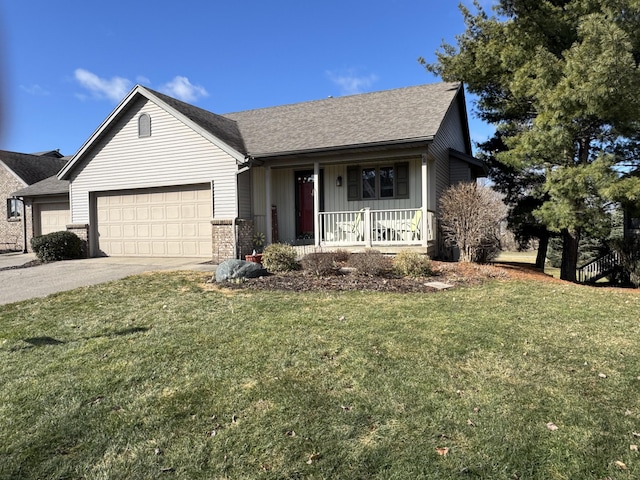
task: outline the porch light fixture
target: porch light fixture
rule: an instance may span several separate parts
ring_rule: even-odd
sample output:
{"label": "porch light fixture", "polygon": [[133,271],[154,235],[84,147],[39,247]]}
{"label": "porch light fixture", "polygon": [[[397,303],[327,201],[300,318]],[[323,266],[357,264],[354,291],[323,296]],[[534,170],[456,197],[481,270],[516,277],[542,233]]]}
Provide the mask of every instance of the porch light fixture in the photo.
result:
{"label": "porch light fixture", "polygon": [[336,181],[336,187],[341,187],[342,185],[342,176],[337,176]]}

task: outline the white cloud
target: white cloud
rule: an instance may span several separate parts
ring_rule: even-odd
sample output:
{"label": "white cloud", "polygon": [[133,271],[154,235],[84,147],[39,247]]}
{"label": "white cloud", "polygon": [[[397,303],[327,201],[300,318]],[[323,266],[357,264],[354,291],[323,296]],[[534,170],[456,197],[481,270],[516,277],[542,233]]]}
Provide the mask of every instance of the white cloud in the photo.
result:
{"label": "white cloud", "polygon": [[206,97],[209,95],[205,88],[201,86],[191,84],[188,78],[183,76],[176,76],[174,79],[163,86],[159,89],[161,92],[186,102],[192,102],[202,97]]}
{"label": "white cloud", "polygon": [[344,72],[339,72],[327,71],[326,74],[332,82],[339,86],[343,95],[348,95],[361,93],[373,85],[378,79],[377,75],[373,74],[365,76],[357,75],[354,69],[350,69]]}
{"label": "white cloud", "polygon": [[136,78],[136,83],[142,85],[151,85],[151,80],[148,78],[142,75],[138,75]]}
{"label": "white cloud", "polygon": [[84,69],[75,69],[74,75],[77,82],[83,87],[88,90],[97,98],[107,98],[115,102],[121,101],[131,88],[132,84],[130,80],[120,77],[114,77],[110,79],[101,78],[95,74]]}
{"label": "white cloud", "polygon": [[31,95],[38,96],[47,96],[51,93],[50,92],[41,86],[37,84],[33,84],[35,85],[24,86],[26,85],[20,85],[20,89],[27,93]]}

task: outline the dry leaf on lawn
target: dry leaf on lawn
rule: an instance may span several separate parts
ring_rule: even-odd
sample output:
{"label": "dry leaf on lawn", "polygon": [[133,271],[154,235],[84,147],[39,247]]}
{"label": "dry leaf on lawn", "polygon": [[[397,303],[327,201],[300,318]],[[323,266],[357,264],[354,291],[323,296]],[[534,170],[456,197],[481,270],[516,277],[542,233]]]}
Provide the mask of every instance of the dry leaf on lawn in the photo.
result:
{"label": "dry leaf on lawn", "polygon": [[437,447],[436,450],[437,454],[443,456],[447,456],[449,452],[449,448],[447,447]]}
{"label": "dry leaf on lawn", "polygon": [[622,470],[627,470],[627,465],[620,461],[615,461],[615,466]]}

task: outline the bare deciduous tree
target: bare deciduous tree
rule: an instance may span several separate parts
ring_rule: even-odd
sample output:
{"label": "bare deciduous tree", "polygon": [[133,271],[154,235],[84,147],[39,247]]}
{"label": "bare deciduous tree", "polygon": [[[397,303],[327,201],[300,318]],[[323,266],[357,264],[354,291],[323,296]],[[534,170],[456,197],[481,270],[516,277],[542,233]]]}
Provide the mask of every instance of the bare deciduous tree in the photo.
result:
{"label": "bare deciduous tree", "polygon": [[498,193],[489,187],[478,185],[474,183],[459,183],[448,188],[440,198],[440,220],[445,243],[450,246],[457,246],[460,251],[460,260],[468,262],[475,261],[487,261],[497,254],[499,250],[499,235],[501,222],[506,218],[507,208]]}

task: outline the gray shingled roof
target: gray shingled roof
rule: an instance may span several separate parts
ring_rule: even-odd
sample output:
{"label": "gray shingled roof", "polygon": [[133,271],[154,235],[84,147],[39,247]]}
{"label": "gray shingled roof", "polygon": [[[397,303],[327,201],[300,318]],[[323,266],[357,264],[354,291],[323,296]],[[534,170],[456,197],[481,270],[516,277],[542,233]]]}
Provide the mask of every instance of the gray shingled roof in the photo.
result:
{"label": "gray shingled roof", "polygon": [[235,121],[229,119],[181,101],[145,87],[151,93],[201,127],[209,132],[240,153],[244,153],[246,151],[242,136]]}
{"label": "gray shingled roof", "polygon": [[63,195],[69,193],[69,180],[59,180],[56,175],[47,178],[22,189],[12,193],[12,196],[21,197],[29,197],[53,195]]}
{"label": "gray shingled roof", "polygon": [[[145,87],[137,86],[143,95],[153,95],[191,121],[241,154],[256,158],[290,154],[405,143],[431,141],[434,137],[458,94],[464,103],[462,84],[457,83],[436,83],[410,87],[252,110],[218,115]],[[67,178],[80,158],[77,154],[63,175]]]}
{"label": "gray shingled roof", "polygon": [[65,165],[68,158],[58,158],[54,156],[26,154],[0,150],[0,161],[4,164],[28,185],[35,183],[56,174]]}
{"label": "gray shingled roof", "polygon": [[255,157],[356,146],[432,139],[438,130],[445,115],[461,86],[457,83],[436,83],[398,89],[321,100],[226,114],[223,116],[237,122],[249,154]]}

